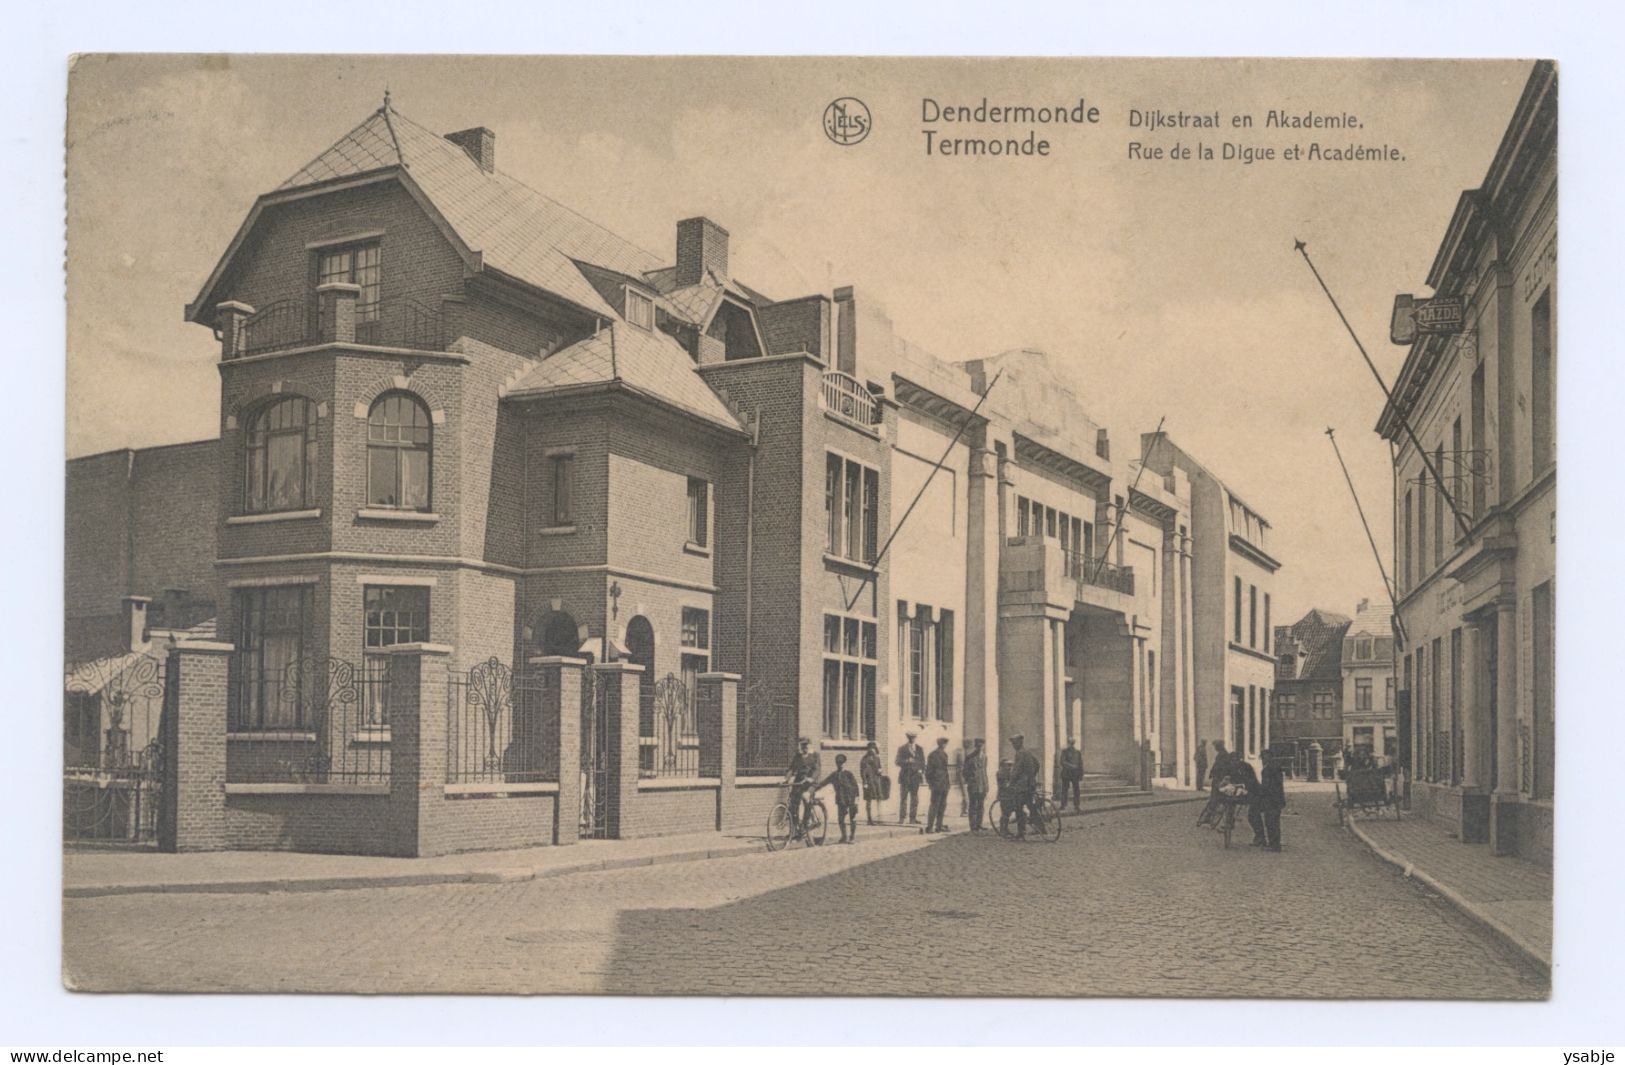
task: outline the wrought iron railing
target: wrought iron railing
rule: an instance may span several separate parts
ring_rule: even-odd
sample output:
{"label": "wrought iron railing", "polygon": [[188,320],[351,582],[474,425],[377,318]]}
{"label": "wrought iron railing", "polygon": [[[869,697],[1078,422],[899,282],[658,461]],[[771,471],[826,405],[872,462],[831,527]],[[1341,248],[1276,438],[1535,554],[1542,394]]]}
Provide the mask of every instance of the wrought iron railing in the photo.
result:
{"label": "wrought iron railing", "polygon": [[700,738],[698,733],[694,692],[679,676],[669,673],[662,679],[653,683],[649,691],[639,695],[644,703],[640,732],[640,776],[647,778],[687,778],[700,776]]}
{"label": "wrought iron railing", "polygon": [[736,753],[736,773],[741,776],[771,776],[784,774],[796,749],[799,727],[799,711],[794,699],[777,697],[768,681],[761,681],[742,688],[739,696]]}
{"label": "wrought iron railing", "polygon": [[852,376],[840,371],[828,371],[823,374],[820,393],[822,406],[824,410],[863,428],[869,428],[880,423],[880,407],[872,393]]}
{"label": "wrought iron railing", "polygon": [[68,665],[65,676],[64,733],[64,838],[136,841],[155,839],[164,765],[162,725],[168,675],[165,660],[144,654],[128,654]]}
{"label": "wrought iron railing", "polygon": [[447,784],[483,784],[557,782],[558,778],[558,705],[555,672],[534,667],[517,673],[494,657],[467,670],[449,670],[447,686],[447,746],[446,779]]}
{"label": "wrought iron railing", "polygon": [[300,346],[309,341],[314,331],[304,301],[296,299],[286,299],[271,303],[245,319],[243,327],[243,336],[240,354],[246,356]]}
{"label": "wrought iron railing", "polygon": [[[444,351],[447,343],[443,316],[439,310],[415,299],[407,298],[356,308],[354,343],[430,351]],[[315,315],[305,300],[285,299],[270,304],[244,319],[242,339],[236,356],[241,357],[315,344],[333,339],[335,328],[330,318],[330,305],[323,305]]]}
{"label": "wrought iron railing", "polygon": [[341,658],[311,655],[268,668],[254,652],[240,652],[233,657],[228,708],[228,783],[388,784],[390,777],[389,697],[391,682],[388,658],[368,658],[365,670]]}

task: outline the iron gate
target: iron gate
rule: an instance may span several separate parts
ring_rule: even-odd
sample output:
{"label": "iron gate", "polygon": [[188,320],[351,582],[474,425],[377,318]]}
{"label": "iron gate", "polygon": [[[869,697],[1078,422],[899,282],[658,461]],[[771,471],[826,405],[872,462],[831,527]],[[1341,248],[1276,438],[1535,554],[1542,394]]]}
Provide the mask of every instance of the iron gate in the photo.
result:
{"label": "iron gate", "polygon": [[611,792],[615,785],[615,745],[612,733],[608,686],[600,683],[596,671],[587,669],[582,672],[580,745],[581,757],[581,812],[579,830],[581,838],[604,839],[614,838],[615,833],[610,804]]}
{"label": "iron gate", "polygon": [[64,838],[149,844],[156,842],[164,772],[164,748],[161,730],[168,672],[165,659],[134,652],[67,665],[65,676],[64,725]]}

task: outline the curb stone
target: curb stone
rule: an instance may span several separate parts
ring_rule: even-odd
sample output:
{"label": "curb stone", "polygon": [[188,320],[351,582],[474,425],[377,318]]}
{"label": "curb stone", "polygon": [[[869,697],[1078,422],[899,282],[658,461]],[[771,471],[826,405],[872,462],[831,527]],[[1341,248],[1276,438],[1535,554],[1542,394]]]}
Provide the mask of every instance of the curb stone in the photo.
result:
{"label": "curb stone", "polygon": [[1469,901],[1456,890],[1422,870],[1416,868],[1415,864],[1374,842],[1356,822],[1350,820],[1348,827],[1378,858],[1400,870],[1404,876],[1423,885],[1444,899],[1460,912],[1479,925],[1545,973],[1550,981],[1552,964],[1548,953],[1529,943],[1519,934]]}

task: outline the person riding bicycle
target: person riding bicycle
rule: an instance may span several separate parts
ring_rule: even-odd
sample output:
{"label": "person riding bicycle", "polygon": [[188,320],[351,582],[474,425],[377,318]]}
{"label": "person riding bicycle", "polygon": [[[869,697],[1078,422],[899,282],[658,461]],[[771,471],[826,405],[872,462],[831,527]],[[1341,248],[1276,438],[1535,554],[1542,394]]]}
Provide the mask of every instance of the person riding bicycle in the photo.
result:
{"label": "person riding bicycle", "polygon": [[820,772],[819,755],[810,751],[810,739],[803,737],[798,742],[799,751],[792,758],[783,782],[791,786],[788,803],[791,823],[793,827],[793,838],[800,839],[803,834],[802,812],[804,803],[815,789],[818,783]]}
{"label": "person riding bicycle", "polygon": [[1037,823],[1043,818],[1038,805],[1038,780],[1041,764],[1032,752],[1024,749],[1024,737],[1018,734],[1011,737],[1010,741],[1015,753],[1013,764],[1006,790],[1008,801],[1001,801],[1001,832],[1008,836],[1008,821],[1013,812],[1017,822],[1017,839],[1025,839],[1029,812]]}

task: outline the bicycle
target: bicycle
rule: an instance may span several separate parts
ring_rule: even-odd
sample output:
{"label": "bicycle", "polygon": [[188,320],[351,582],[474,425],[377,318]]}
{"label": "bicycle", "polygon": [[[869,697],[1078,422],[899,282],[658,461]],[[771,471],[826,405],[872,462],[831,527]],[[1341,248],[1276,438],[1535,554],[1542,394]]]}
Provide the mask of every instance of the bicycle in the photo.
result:
{"label": "bicycle", "polygon": [[[827,836],[827,809],[822,800],[810,793],[802,803],[801,832],[800,839],[808,847],[823,845]],[[770,852],[784,850],[795,837],[794,826],[788,801],[780,800],[768,815],[766,845]]]}
{"label": "bicycle", "polygon": [[[1040,838],[1052,843],[1059,841],[1061,829],[1060,807],[1040,789],[1028,810],[1028,828]],[[1019,838],[1011,834],[1009,826],[1004,823],[1002,803],[996,798],[989,808],[988,815],[993,829],[1001,838],[1009,839]]]}
{"label": "bicycle", "polygon": [[1220,791],[1217,796],[1217,801],[1211,809],[1204,812],[1203,819],[1199,820],[1198,826],[1210,828],[1222,834],[1225,849],[1230,847],[1235,825],[1238,808],[1251,802],[1250,797],[1245,794],[1233,796]]}

